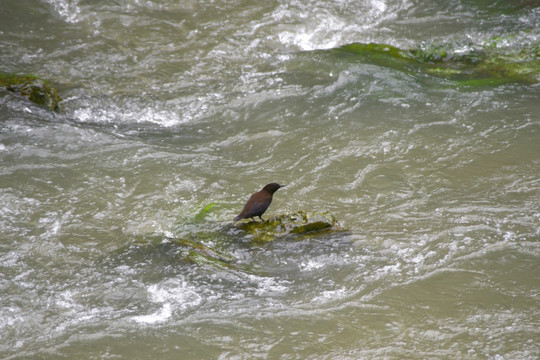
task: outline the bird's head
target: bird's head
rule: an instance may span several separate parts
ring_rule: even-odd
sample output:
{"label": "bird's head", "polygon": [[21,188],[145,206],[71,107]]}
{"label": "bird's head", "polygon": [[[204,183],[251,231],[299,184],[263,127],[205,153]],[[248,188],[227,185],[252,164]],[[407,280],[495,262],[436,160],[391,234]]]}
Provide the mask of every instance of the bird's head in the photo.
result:
{"label": "bird's head", "polygon": [[279,188],[284,187],[287,185],[282,185],[275,183],[270,183],[265,186],[264,186],[263,190],[265,190],[272,194],[278,190]]}

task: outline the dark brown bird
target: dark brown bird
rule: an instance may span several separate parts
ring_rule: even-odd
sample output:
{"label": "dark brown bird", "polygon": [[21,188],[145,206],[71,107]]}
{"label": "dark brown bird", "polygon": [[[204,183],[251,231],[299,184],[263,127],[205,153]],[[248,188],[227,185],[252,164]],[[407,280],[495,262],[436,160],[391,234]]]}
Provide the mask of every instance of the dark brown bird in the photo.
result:
{"label": "dark brown bird", "polygon": [[263,222],[262,216],[267,209],[271,203],[274,193],[280,188],[287,185],[280,185],[276,183],[270,183],[265,186],[262,190],[253,194],[249,199],[245,205],[242,211],[239,215],[234,218],[234,222],[245,218],[253,218],[257,215]]}

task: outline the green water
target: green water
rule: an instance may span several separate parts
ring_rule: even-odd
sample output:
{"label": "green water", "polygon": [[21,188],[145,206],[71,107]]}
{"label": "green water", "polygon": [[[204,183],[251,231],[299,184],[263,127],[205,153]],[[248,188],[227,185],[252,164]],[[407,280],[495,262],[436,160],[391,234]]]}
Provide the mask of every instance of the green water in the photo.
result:
{"label": "green water", "polygon": [[[535,1],[363,1],[359,2],[201,1],[7,1],[0,3],[0,73],[34,74],[54,84],[63,100],[60,113],[44,109],[11,92],[0,89],[0,358],[16,359],[537,359],[540,355],[540,100],[538,62],[540,10]],[[343,230],[257,243],[232,223],[249,196],[270,181],[289,185],[277,192],[264,218],[295,211],[328,211],[338,219]],[[486,54],[490,68],[477,68],[474,61],[431,63],[401,60],[383,52],[347,53],[337,49],[351,43],[389,44],[397,49],[446,49],[457,58],[463,54]],[[191,260],[188,242],[219,252],[230,263]],[[508,71],[509,65],[524,72],[518,76]]]}

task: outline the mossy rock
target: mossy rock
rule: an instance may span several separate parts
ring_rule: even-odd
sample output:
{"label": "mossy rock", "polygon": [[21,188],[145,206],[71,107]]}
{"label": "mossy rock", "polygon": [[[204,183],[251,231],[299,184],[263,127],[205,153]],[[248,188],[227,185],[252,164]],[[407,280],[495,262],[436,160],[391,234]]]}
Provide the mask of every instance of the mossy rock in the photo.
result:
{"label": "mossy rock", "polygon": [[184,260],[192,263],[201,264],[205,264],[215,266],[222,268],[230,268],[237,269],[237,267],[232,263],[234,259],[233,257],[208,246],[188,240],[181,239],[178,239],[171,241],[175,244],[186,247]]}
{"label": "mossy rock", "polygon": [[353,54],[372,57],[377,57],[379,56],[396,58],[400,59],[409,60],[414,58],[409,51],[400,49],[391,45],[386,44],[368,43],[352,43],[340,47],[336,49],[336,50]]}
{"label": "mossy rock", "polygon": [[181,238],[163,237],[154,235],[152,236],[137,236],[134,240],[133,244],[138,252],[146,254],[156,254],[153,256],[163,256],[163,253],[170,253],[177,261],[202,265],[209,265],[220,268],[235,269],[239,269],[239,267],[233,264],[234,257],[216,249],[198,242]]}
{"label": "mossy rock", "polygon": [[316,236],[327,232],[343,230],[333,215],[327,212],[307,212],[301,211],[294,213],[276,216],[266,221],[245,221],[241,223],[205,221],[206,216],[217,204],[212,203],[205,206],[191,219],[179,220],[175,227],[173,234],[163,235],[150,234],[146,235],[135,235],[127,248],[123,248],[117,251],[132,261],[138,257],[140,261],[145,261],[149,258],[164,259],[168,261],[180,264],[195,264],[205,267],[241,271],[247,273],[253,273],[260,271],[256,263],[239,259],[230,252],[233,248],[249,246],[249,242],[256,243],[264,243],[283,238],[294,240],[304,239],[309,236]]}
{"label": "mossy rock", "polygon": [[[357,56],[369,62],[407,72],[411,70],[411,65],[432,75],[444,77],[470,86],[492,84],[498,84],[509,82],[536,83],[540,81],[540,58],[538,45],[526,47],[517,50],[504,48],[500,49],[493,45],[482,47],[473,48],[463,51],[452,48],[452,45],[432,45],[426,48],[414,49],[400,49],[390,45],[370,43],[368,44],[354,43],[339,47],[333,51]],[[482,81],[473,81],[478,79]]]}
{"label": "mossy rock", "polygon": [[31,75],[23,75],[1,74],[0,72],[0,88],[4,88],[5,90],[19,94],[25,97],[29,100],[39,105],[54,111],[59,111],[59,104],[63,99],[57,94],[57,90],[51,86],[44,80]]}
{"label": "mossy rock", "polygon": [[328,212],[310,212],[301,211],[291,214],[279,215],[262,222],[256,221],[243,222],[236,226],[248,235],[252,237],[254,242],[268,242],[278,238],[282,238],[286,236],[298,236],[302,237],[314,234],[318,234],[325,231],[334,231],[341,230],[340,225],[333,215]]}

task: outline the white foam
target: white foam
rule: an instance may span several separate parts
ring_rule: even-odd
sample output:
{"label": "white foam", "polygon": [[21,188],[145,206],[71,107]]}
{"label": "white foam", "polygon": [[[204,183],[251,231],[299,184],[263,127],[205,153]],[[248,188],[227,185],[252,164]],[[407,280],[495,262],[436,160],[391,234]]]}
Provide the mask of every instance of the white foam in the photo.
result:
{"label": "white foam", "polygon": [[257,288],[254,293],[258,295],[263,295],[267,296],[273,294],[280,294],[286,292],[288,288],[286,285],[278,283],[274,278],[268,277],[263,277],[251,274],[247,276],[247,277],[251,283],[256,284]]}
{"label": "white foam", "polygon": [[283,44],[296,46],[302,50],[329,49],[337,46],[341,39],[341,34],[346,25],[341,19],[334,17],[322,17],[317,23],[313,24],[300,25],[291,31],[287,31],[281,32],[278,36],[279,39]]}
{"label": "white foam", "polygon": [[324,261],[319,261],[315,259],[310,259],[306,262],[302,262],[300,265],[300,266],[302,269],[307,271],[314,270],[322,268],[326,265]]}
{"label": "white foam", "polygon": [[19,265],[20,257],[21,259],[21,254],[18,252],[12,250],[7,253],[1,257],[0,258],[0,263],[1,263],[3,267],[14,267]]}
{"label": "white foam", "polygon": [[79,0],[45,0],[45,2],[49,3],[52,7],[55,12],[66,21],[72,23],[79,22],[78,17],[80,13],[80,9],[78,5]]}
{"label": "white foam", "polygon": [[165,303],[157,312],[147,315],[143,315],[137,316],[132,317],[133,320],[139,323],[146,324],[153,324],[163,322],[170,318],[172,315],[171,305],[169,303]]}
{"label": "white foam", "polygon": [[176,111],[158,110],[151,108],[140,109],[124,108],[111,104],[108,109],[103,107],[104,104],[100,104],[96,103],[95,106],[80,107],[73,112],[73,117],[81,122],[110,123],[126,123],[130,124],[137,123],[152,123],[167,127],[178,125],[186,122],[190,120],[190,116],[180,118]]}
{"label": "white foam", "polygon": [[184,310],[191,307],[199,305],[202,301],[202,297],[191,287],[185,281],[177,279],[170,279],[161,283],[152,285],[148,287],[148,297],[150,302],[160,305],[159,309],[151,314],[135,316],[131,320],[144,324],[151,324],[160,323],[165,321],[172,317],[175,310]]}
{"label": "white foam", "polygon": [[276,282],[274,279],[270,278],[261,278],[259,277],[258,285],[258,289],[256,290],[256,294],[259,295],[267,295],[270,293],[283,293],[287,291],[287,287]]}
{"label": "white foam", "polygon": [[347,291],[344,287],[343,288],[332,290],[323,291],[321,295],[313,299],[312,302],[324,303],[325,302],[331,301],[338,300],[342,298],[347,295]]}
{"label": "white foam", "polygon": [[325,4],[307,3],[286,4],[277,8],[272,16],[282,29],[283,24],[290,24],[287,29],[279,32],[278,39],[283,45],[294,46],[307,51],[332,48],[356,41],[365,36],[367,30],[376,26],[383,21],[396,16],[394,11],[388,7],[385,1],[379,0],[365,2],[357,8],[354,17],[347,9],[347,4],[338,2]]}

